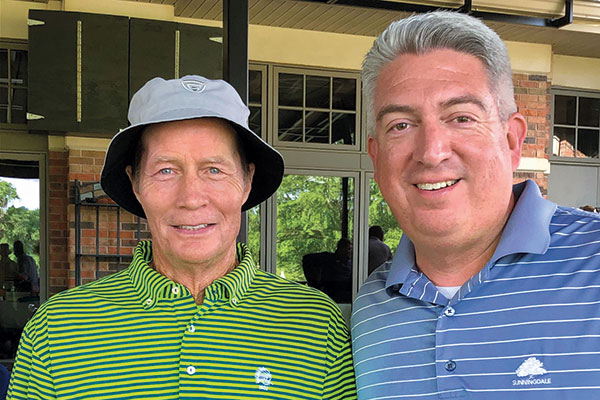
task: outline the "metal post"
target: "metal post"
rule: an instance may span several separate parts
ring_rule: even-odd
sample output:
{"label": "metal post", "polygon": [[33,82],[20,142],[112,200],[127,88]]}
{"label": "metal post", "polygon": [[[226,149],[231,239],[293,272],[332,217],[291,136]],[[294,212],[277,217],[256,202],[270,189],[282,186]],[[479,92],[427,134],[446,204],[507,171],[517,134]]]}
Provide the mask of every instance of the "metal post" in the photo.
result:
{"label": "metal post", "polygon": [[75,275],[75,286],[79,286],[81,283],[81,276],[80,272],[81,266],[81,244],[80,221],[80,214],[81,210],[80,199],[80,194],[79,181],[75,180],[74,184],[75,188],[74,192],[75,210]]}
{"label": "metal post", "polygon": [[[233,86],[238,92],[244,103],[248,104],[248,0],[223,0],[223,78]],[[238,234],[237,240],[241,242],[247,242],[248,230],[248,217],[246,212],[242,213],[240,230]]]}

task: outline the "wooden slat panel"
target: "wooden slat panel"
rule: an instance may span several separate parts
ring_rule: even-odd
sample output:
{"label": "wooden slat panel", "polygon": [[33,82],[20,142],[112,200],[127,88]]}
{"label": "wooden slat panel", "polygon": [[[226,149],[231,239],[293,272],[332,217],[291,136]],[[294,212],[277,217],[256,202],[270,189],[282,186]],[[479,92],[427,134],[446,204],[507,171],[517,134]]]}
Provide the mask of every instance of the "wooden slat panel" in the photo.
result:
{"label": "wooden slat panel", "polygon": [[263,25],[267,25],[263,23],[265,18],[268,18],[269,15],[281,5],[279,2],[275,2],[271,0],[264,1],[267,5],[255,13],[251,21],[254,24]]}
{"label": "wooden slat panel", "polygon": [[283,14],[284,14],[290,5],[286,4],[283,2],[274,2],[273,7],[269,13],[263,13],[262,21],[261,25],[274,26],[273,22],[279,18]]}
{"label": "wooden slat panel", "polygon": [[304,15],[307,9],[309,9],[306,4],[297,3],[289,7],[280,14],[277,18],[272,21],[271,25],[278,26],[287,27],[291,27],[296,19],[297,19],[299,15]]}
{"label": "wooden slat panel", "polygon": [[217,0],[213,6],[204,13],[204,18],[212,20],[222,20],[222,16],[223,6],[221,2]]}
{"label": "wooden slat panel", "polygon": [[189,11],[190,6],[194,1],[192,0],[176,0],[175,3],[175,13],[174,11],[175,16],[184,17],[190,17]]}
{"label": "wooden slat panel", "polygon": [[306,7],[298,17],[296,17],[290,26],[290,28],[299,29],[304,29],[304,27],[308,21],[312,21],[320,16],[319,11],[314,7]]}

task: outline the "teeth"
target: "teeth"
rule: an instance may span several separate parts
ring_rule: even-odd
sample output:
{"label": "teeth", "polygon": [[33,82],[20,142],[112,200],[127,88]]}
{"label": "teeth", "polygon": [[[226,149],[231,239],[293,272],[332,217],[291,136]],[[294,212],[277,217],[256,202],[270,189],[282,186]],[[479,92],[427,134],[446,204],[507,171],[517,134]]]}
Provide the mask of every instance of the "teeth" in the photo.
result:
{"label": "teeth", "polygon": [[190,226],[186,225],[182,225],[178,226],[178,228],[188,230],[196,230],[204,228],[208,226],[208,224],[199,224],[201,225]]}
{"label": "teeth", "polygon": [[447,181],[438,182],[432,183],[424,183],[416,184],[417,187],[422,190],[432,191],[451,186],[458,182],[458,180],[449,180]]}

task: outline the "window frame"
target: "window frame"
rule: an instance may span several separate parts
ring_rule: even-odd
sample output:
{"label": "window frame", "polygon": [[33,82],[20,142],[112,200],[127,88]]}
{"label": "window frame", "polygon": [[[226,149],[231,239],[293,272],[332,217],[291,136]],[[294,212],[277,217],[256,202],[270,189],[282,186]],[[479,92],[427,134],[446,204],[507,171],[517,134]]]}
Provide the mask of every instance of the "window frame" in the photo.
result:
{"label": "window frame", "polygon": [[[279,148],[307,149],[314,150],[333,150],[347,152],[359,152],[363,140],[361,131],[362,111],[362,101],[360,73],[356,72],[328,69],[318,69],[287,66],[277,64],[273,64],[271,69],[270,80],[272,88],[270,95],[269,113],[272,124],[270,143]],[[323,143],[295,142],[279,140],[278,133],[279,89],[279,74],[286,73],[307,76],[327,77],[331,79],[337,78],[350,79],[354,79],[356,84],[355,103],[356,105],[354,111],[337,109],[331,104],[327,111],[330,115],[333,113],[341,113],[355,115],[355,131],[354,144],[350,145],[343,144]],[[296,109],[303,112],[316,107],[306,107],[306,93],[303,92],[303,106],[284,106],[284,109]],[[330,101],[332,93],[333,87],[330,84]],[[325,108],[317,111],[325,112]],[[329,128],[331,132],[332,127],[331,122]]]}
{"label": "window frame", "polygon": [[[0,87],[8,89],[8,101],[7,105],[8,109],[7,119],[10,119],[12,108],[11,96],[10,94],[12,88],[25,89],[27,97],[28,95],[28,84],[16,84],[12,82],[11,73],[10,52],[16,50],[24,51],[28,53],[28,44],[26,41],[18,40],[12,40],[2,39],[0,42],[0,49],[6,50],[8,51],[7,64],[7,78],[6,82],[2,82],[2,77],[0,77]],[[27,130],[27,123],[0,122],[0,129],[23,130]],[[27,118],[27,108],[24,112]]]}
{"label": "window frame", "polygon": [[[577,150],[577,145],[578,141],[579,129],[590,129],[598,131],[599,139],[600,144],[600,127],[579,126],[579,98],[583,97],[600,99],[600,91],[586,90],[571,88],[555,87],[551,89],[551,120],[549,136],[548,149],[549,158],[551,162],[584,164],[589,165],[600,165],[600,153],[598,157],[589,157],[585,158],[576,156],[570,157],[554,155],[554,132],[556,127],[571,128],[575,128],[575,153]],[[570,96],[576,98],[575,121],[575,125],[559,124],[555,124],[555,98],[557,95],[562,96]]]}

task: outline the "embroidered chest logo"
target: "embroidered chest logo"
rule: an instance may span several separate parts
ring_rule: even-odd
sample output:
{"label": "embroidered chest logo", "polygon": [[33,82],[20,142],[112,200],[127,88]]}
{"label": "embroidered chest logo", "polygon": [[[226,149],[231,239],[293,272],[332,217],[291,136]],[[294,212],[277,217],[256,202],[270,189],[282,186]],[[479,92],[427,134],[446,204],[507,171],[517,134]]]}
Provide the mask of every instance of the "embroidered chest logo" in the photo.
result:
{"label": "embroidered chest logo", "polygon": [[272,385],[272,376],[270,372],[267,368],[263,367],[259,367],[256,371],[255,374],[255,378],[256,382],[259,386],[260,391],[261,390],[268,391],[270,386]]}
{"label": "embroidered chest logo", "polygon": [[517,379],[512,381],[513,386],[535,385],[546,384],[551,384],[551,378],[546,378],[538,377],[546,374],[547,370],[543,368],[543,363],[534,357],[530,357],[523,362],[515,372],[519,378],[525,378],[523,379]]}

